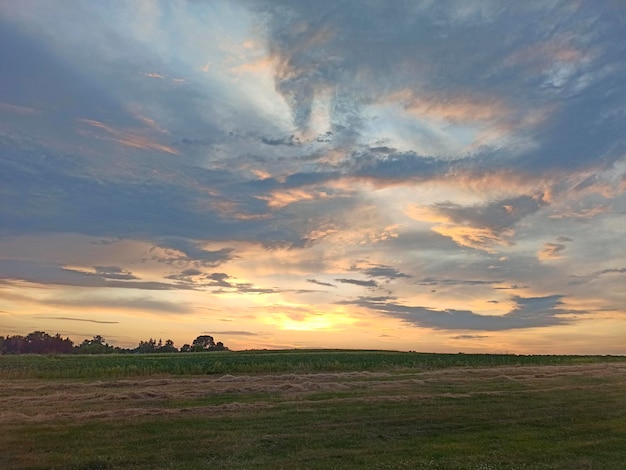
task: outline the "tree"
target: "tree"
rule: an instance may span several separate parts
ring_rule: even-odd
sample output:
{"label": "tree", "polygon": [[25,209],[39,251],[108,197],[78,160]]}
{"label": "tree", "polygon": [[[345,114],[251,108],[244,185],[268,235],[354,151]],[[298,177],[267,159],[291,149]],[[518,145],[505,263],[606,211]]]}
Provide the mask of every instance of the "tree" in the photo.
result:
{"label": "tree", "polygon": [[18,335],[12,336],[7,336],[3,343],[3,348],[2,352],[5,354],[20,354],[25,352],[25,337]]}
{"label": "tree", "polygon": [[182,349],[181,347],[181,352],[186,352],[219,351],[228,350],[228,348],[224,346],[222,342],[215,343],[214,338],[209,335],[201,335],[196,338],[193,342],[191,346],[187,349],[185,344]]}
{"label": "tree", "polygon": [[[174,345],[173,341],[171,339],[167,339],[165,343],[165,344],[162,345],[158,347],[158,352],[163,353],[171,353],[178,352],[178,350]],[[161,344],[160,341],[159,344]]]}
{"label": "tree", "polygon": [[135,348],[134,352],[139,353],[152,353],[156,352],[157,347],[157,343],[155,339],[151,338],[147,341],[140,341],[139,345]]}
{"label": "tree", "polygon": [[193,340],[191,350],[194,352],[212,350],[215,346],[214,338],[209,335],[202,335]]}
{"label": "tree", "polygon": [[85,339],[80,345],[75,348],[76,352],[80,354],[101,354],[112,353],[116,351],[114,347],[107,344],[105,338],[100,335],[96,335],[90,340]]}

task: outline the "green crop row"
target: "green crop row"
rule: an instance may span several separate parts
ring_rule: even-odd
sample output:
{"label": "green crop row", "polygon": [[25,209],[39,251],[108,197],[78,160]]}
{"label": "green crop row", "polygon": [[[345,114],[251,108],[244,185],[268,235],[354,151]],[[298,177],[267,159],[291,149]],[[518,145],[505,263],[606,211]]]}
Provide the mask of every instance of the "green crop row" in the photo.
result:
{"label": "green crop row", "polygon": [[542,365],[561,365],[603,362],[626,361],[626,356],[569,356],[547,355],[477,354],[444,354],[386,351],[316,350],[289,350],[285,351],[265,351],[217,352],[186,354],[96,355],[10,355],[0,356],[0,378],[106,378],[162,374],[169,375],[179,375],[257,373],[305,373],[341,371],[369,371],[413,369],[424,370],[453,367],[476,367]]}

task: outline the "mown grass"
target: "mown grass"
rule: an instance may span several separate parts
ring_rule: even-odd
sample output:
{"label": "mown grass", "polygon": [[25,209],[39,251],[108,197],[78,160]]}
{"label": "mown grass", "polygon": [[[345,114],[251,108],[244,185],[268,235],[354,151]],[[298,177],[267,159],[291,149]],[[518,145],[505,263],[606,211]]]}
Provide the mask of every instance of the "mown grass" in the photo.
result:
{"label": "mown grass", "polygon": [[512,365],[559,365],[626,361],[626,356],[584,356],[485,354],[441,354],[383,351],[297,350],[293,351],[256,351],[165,354],[117,355],[11,355],[0,356],[0,377],[13,378],[108,378],[165,374],[172,375],[220,374],[231,373],[266,373],[340,371],[373,371],[399,369],[419,369],[426,370],[451,367],[486,367]]}
{"label": "mown grass", "polygon": [[[216,355],[244,359],[226,372],[234,375],[184,378],[175,374],[156,380],[143,371],[135,380],[108,379],[87,369],[70,369],[67,378],[36,378],[29,374],[0,381],[0,463],[0,469],[186,469],[209,468],[232,469],[500,469],[623,469],[626,458],[626,367],[616,359],[543,356],[540,364],[518,362],[537,358],[514,356],[497,357],[513,363],[501,365],[481,364],[491,358],[369,352],[295,352]],[[273,362],[274,372],[263,372],[251,365]],[[302,365],[302,374],[283,368],[289,363]],[[363,363],[380,372],[363,375],[350,372],[366,370]],[[89,410],[112,412],[108,415],[86,414]],[[171,365],[169,356],[152,357],[152,363],[160,358]],[[195,356],[191,358],[213,359],[213,354]],[[244,374],[234,369],[248,364]],[[24,417],[9,417],[18,410]],[[145,395],[144,391],[168,392]],[[137,399],[127,393],[136,389]],[[157,374],[163,377],[165,365]],[[151,413],[133,413],[140,409]]]}

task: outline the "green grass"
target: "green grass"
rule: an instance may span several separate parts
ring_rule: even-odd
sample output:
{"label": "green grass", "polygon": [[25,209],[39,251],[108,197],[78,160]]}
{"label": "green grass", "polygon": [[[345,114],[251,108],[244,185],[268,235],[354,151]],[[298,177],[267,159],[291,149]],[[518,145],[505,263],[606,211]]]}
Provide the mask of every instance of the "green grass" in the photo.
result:
{"label": "green grass", "polygon": [[[66,357],[5,357],[11,364],[32,365],[0,381],[0,469],[186,469],[209,468],[232,469],[537,469],[622,469],[626,460],[626,365],[621,358],[441,355],[383,352],[295,351],[161,356],[68,357],[65,369],[53,369],[50,379],[44,375],[46,360],[63,362]],[[199,360],[203,375],[184,375],[192,363],[176,361]],[[229,375],[214,372],[209,361],[218,361]]]}
{"label": "green grass", "polygon": [[343,371],[374,371],[396,369],[421,369],[426,370],[451,367],[486,367],[510,365],[555,365],[626,361],[626,356],[568,356],[546,355],[542,356],[501,354],[442,354],[381,351],[295,350],[291,351],[255,351],[172,354],[110,355],[10,355],[0,356],[0,377],[13,378],[103,378],[138,376],[165,374],[180,375],[239,373],[261,373]]}

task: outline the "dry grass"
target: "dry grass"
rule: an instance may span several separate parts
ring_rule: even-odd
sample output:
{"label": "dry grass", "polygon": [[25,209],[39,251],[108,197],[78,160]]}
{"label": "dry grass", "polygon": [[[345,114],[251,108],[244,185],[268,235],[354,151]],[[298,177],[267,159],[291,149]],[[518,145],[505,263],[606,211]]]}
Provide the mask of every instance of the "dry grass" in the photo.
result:
{"label": "dry grass", "polygon": [[[611,378],[611,386],[616,382],[626,384],[626,364],[618,363],[569,366],[509,367],[467,369],[467,368],[405,373],[359,372],[304,374],[225,375],[221,376],[139,378],[130,380],[79,382],[30,380],[13,380],[0,383],[0,422],[56,422],[60,420],[107,419],[159,414],[237,412],[243,409],[276,407],[287,403],[325,400],[366,402],[424,400],[438,398],[468,398],[480,395],[507,395],[525,393],[566,393],[574,389],[602,389],[607,383],[593,379]],[[226,403],[203,405],[203,401],[210,401],[213,396]],[[489,384],[484,391],[480,384]]]}

